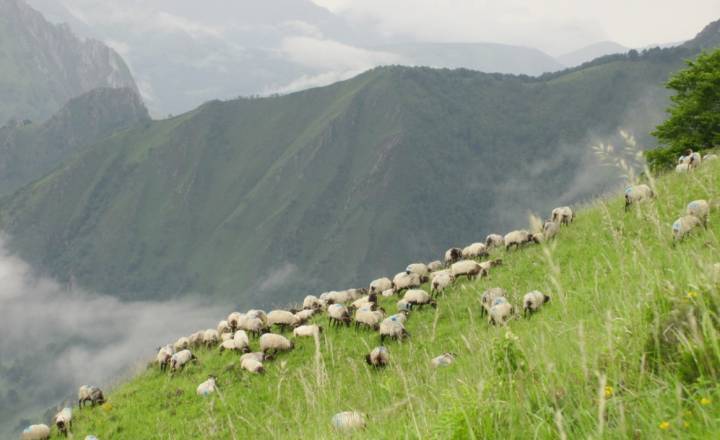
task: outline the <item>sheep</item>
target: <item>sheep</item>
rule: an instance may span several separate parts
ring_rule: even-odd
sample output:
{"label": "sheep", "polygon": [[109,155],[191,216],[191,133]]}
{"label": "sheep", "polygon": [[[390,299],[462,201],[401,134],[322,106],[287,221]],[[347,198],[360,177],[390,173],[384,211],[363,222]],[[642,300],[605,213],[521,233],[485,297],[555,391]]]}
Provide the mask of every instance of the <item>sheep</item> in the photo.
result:
{"label": "sheep", "polygon": [[386,318],[380,324],[379,330],[380,336],[380,341],[382,345],[387,337],[388,338],[399,340],[409,336],[403,324],[397,320]]}
{"label": "sheep", "polygon": [[454,282],[455,278],[452,274],[444,274],[433,278],[431,285],[431,292],[433,296],[437,296],[444,291],[444,289],[451,285]]}
{"label": "sheep", "polygon": [[448,275],[452,275],[452,270],[449,268],[441,270],[431,273],[430,277],[430,281],[432,284],[432,281],[436,279],[438,277],[440,277]]}
{"label": "sheep", "polygon": [[675,168],[675,172],[678,173],[685,173],[689,171],[690,169],[690,165],[687,163],[679,163]]}
{"label": "sheep", "polygon": [[348,290],[343,291],[334,291],[330,292],[326,295],[326,299],[329,304],[342,304],[358,298],[352,298],[352,297]]}
{"label": "sheep", "polygon": [[389,362],[389,353],[386,347],[380,346],[373,349],[370,353],[365,356],[366,362],[370,365],[377,368],[385,367]]}
{"label": "sheep", "polygon": [[458,248],[449,248],[445,253],[444,262],[445,260],[445,265],[448,266],[454,263],[462,258],[462,249]]}
{"label": "sheep", "polygon": [[189,338],[189,347],[184,347],[179,349],[177,348],[176,347],[175,351],[179,351],[191,347],[197,347],[202,344],[203,334],[204,336],[204,330],[200,330],[192,334]]}
{"label": "sheep", "polygon": [[705,162],[713,160],[715,160],[719,157],[715,154],[708,154],[704,156],[703,161]]}
{"label": "sheep", "polygon": [[380,310],[374,311],[369,307],[364,307],[355,312],[355,328],[357,329],[361,325],[376,330],[379,328],[379,324],[384,318],[384,313]]}
{"label": "sheep", "polygon": [[270,359],[270,357],[265,355],[263,352],[250,352],[244,354],[240,356],[240,360],[241,362],[247,359],[253,359],[259,362],[262,362]]}
{"label": "sheep", "polygon": [[560,224],[569,225],[574,219],[574,213],[572,209],[567,206],[559,207],[552,210],[551,217],[552,222]]}
{"label": "sheep", "polygon": [[220,336],[216,329],[208,329],[204,331],[202,341],[205,345],[209,347],[219,342],[220,340]]}
{"label": "sheep", "polygon": [[382,292],[382,296],[385,297],[389,297],[394,295],[395,293],[394,289],[390,288]]}
{"label": "sheep", "polygon": [[485,244],[477,242],[469,245],[462,250],[462,258],[467,259],[485,257],[489,255]]}
{"label": "sheep", "polygon": [[47,425],[43,424],[37,424],[35,425],[31,425],[24,429],[21,434],[20,439],[23,440],[46,440],[50,438],[50,429]]}
{"label": "sheep", "polygon": [[240,321],[244,318],[245,315],[241,313],[237,312],[233,312],[228,315],[228,316],[226,320],[232,331],[238,330]]}
{"label": "sheep", "polygon": [[171,357],[170,365],[172,373],[184,368],[186,364],[192,361],[196,361],[197,357],[189,350],[186,349],[176,353]]}
{"label": "sheep", "polygon": [[92,406],[105,403],[105,399],[103,393],[99,388],[91,386],[83,385],[79,387],[78,396],[78,406],[82,408],[88,400]]}
{"label": "sheep", "polygon": [[320,309],[316,309],[312,308],[310,309],[305,309],[298,311],[298,312],[294,314],[297,319],[298,324],[300,324],[306,322],[311,319],[314,314]]}
{"label": "sheep", "polygon": [[58,430],[62,434],[67,437],[68,436],[68,432],[72,427],[72,409],[68,407],[65,407],[53,417],[53,422],[56,426]]}
{"label": "sheep", "polygon": [[295,327],[299,324],[298,319],[294,314],[288,311],[284,310],[272,310],[267,316],[267,322],[268,326],[272,327],[274,325],[278,327],[282,333],[287,327]]}
{"label": "sheep", "polygon": [[402,299],[397,302],[396,308],[398,312],[406,312],[406,313],[411,311],[412,306],[409,302],[404,299]]}
{"label": "sheep", "polygon": [[428,267],[423,263],[414,263],[406,266],[405,272],[409,275],[413,273],[418,275],[420,279],[421,283],[427,282],[429,278],[430,271]]}
{"label": "sheep", "polygon": [[691,202],[687,205],[686,212],[687,215],[692,215],[698,218],[702,223],[705,228],[707,228],[707,225],[710,208],[709,203],[705,200],[699,199],[701,200],[695,200]]}
{"label": "sheep", "polygon": [[421,277],[415,273],[399,272],[393,279],[393,289],[395,293],[399,293],[405,290],[417,287],[419,287],[422,283]]}
{"label": "sheep", "polygon": [[481,296],[480,302],[482,307],[481,314],[484,314],[488,312],[494,303],[497,298],[505,298],[507,294],[505,290],[499,287],[495,287],[486,290]]}
{"label": "sheep", "polygon": [[165,346],[160,348],[156,356],[156,360],[159,366],[160,370],[164,372],[167,368],[169,364],[171,358],[174,353],[170,346]]}
{"label": "sheep", "polygon": [[221,320],[218,324],[216,329],[218,334],[221,335],[225,333],[231,333],[232,331],[231,327],[230,326],[226,320]]}
{"label": "sheep", "polygon": [[349,327],[350,321],[350,314],[348,310],[344,305],[340,304],[333,304],[328,307],[328,318],[330,326],[344,324]]}
{"label": "sheep", "polygon": [[533,234],[525,230],[516,230],[509,233],[504,236],[504,241],[505,249],[508,250],[513,246],[517,249],[526,244],[533,242],[534,240]]}
{"label": "sheep", "polygon": [[267,330],[266,324],[261,318],[257,317],[250,317],[246,315],[240,322],[239,328],[247,332],[252,334],[257,337]]}
{"label": "sheep", "polygon": [[451,269],[452,276],[457,279],[461,276],[466,276],[468,280],[474,279],[479,276],[482,277],[488,274],[486,272],[479,263],[472,260],[462,260],[452,264]]}
{"label": "sheep", "polygon": [[543,231],[544,239],[549,240],[550,240],[556,236],[559,231],[559,227],[558,223],[552,221],[548,221],[544,223],[543,227]]}
{"label": "sheep", "polygon": [[248,319],[260,319],[265,326],[267,326],[267,314],[262,310],[255,309],[251,309],[244,315]]}
{"label": "sheep", "polygon": [[532,291],[523,296],[523,311],[524,315],[529,316],[538,311],[543,304],[547,303],[550,299],[550,297],[538,291]]}
{"label": "sheep", "polygon": [[694,152],[690,149],[687,149],[682,156],[678,159],[679,165],[687,165],[689,171],[690,170],[696,168],[700,166],[702,162],[702,157],[698,152]]}
{"label": "sheep", "polygon": [[303,309],[307,310],[318,309],[322,308],[322,304],[321,302],[316,296],[312,295],[308,295],[304,298],[303,303]]}
{"label": "sheep", "polygon": [[331,424],[336,430],[341,431],[351,430],[365,428],[366,423],[364,414],[354,411],[346,411],[334,415],[331,420]]}
{"label": "sheep", "polygon": [[242,359],[240,364],[241,368],[251,373],[262,374],[265,372],[264,365],[263,367],[262,361],[255,359],[257,358],[249,358]]}
{"label": "sheep", "polygon": [[514,307],[503,297],[501,298],[496,298],[493,305],[489,311],[489,323],[492,325],[505,325],[514,313]]}
{"label": "sheep", "polygon": [[363,307],[371,307],[375,308],[377,305],[377,295],[374,293],[369,294],[371,295],[364,296],[356,300],[351,304],[351,308],[355,310],[359,309]]}
{"label": "sheep", "polygon": [[502,259],[495,259],[493,260],[481,262],[479,263],[481,267],[486,273],[487,276],[487,274],[491,268],[496,267],[502,265],[503,261]]}
{"label": "sheep", "polygon": [[386,318],[395,321],[397,321],[403,324],[407,321],[408,313],[410,313],[406,310],[404,310],[397,313]]}
{"label": "sheep", "polygon": [[270,333],[265,333],[260,338],[260,343],[261,351],[265,354],[274,354],[278,352],[287,351],[291,351],[294,347],[294,343],[282,335]]}
{"label": "sheep", "polygon": [[431,307],[436,308],[437,304],[430,294],[423,290],[419,289],[409,289],[405,294],[403,298],[411,307],[418,306],[421,308],[425,305],[429,304]]}
{"label": "sheep", "polygon": [[625,211],[629,210],[631,205],[647,200],[654,198],[655,195],[653,191],[648,185],[644,184],[639,184],[626,187],[624,192],[625,194]]}
{"label": "sheep", "polygon": [[489,234],[486,238],[485,244],[487,249],[491,249],[497,247],[502,247],[504,244],[504,239],[502,235],[496,234]]}
{"label": "sheep", "polygon": [[191,345],[191,339],[187,337],[180,337],[173,345],[174,351],[178,351],[186,349]]}
{"label": "sheep", "polygon": [[296,327],[293,331],[293,335],[296,337],[313,337],[322,333],[323,329],[322,327],[314,324],[310,325],[303,325]]}
{"label": "sheep", "polygon": [[208,380],[200,384],[196,389],[196,394],[199,396],[203,396],[205,397],[215,392],[216,388],[216,376],[209,376]]}
{"label": "sheep", "polygon": [[454,362],[456,355],[453,353],[447,352],[443,354],[434,358],[430,360],[431,367],[435,368],[444,367],[448,366]]}
{"label": "sheep", "polygon": [[431,272],[435,272],[441,270],[444,266],[442,262],[438,260],[435,260],[427,264],[428,270]]}
{"label": "sheep", "polygon": [[380,293],[392,288],[392,282],[388,277],[384,277],[372,281],[369,286],[370,293]]}
{"label": "sheep", "polygon": [[672,226],[673,238],[675,242],[681,240],[693,230],[693,229],[701,224],[701,220],[696,217],[692,215],[686,215],[681,217],[674,222]]}

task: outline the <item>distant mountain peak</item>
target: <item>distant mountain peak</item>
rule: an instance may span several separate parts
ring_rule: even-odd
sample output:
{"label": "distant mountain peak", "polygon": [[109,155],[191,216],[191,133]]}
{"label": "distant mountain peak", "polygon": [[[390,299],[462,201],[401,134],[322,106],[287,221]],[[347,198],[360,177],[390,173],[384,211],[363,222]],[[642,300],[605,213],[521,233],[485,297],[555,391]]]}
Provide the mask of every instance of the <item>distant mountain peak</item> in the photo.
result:
{"label": "distant mountain peak", "polygon": [[568,67],[574,67],[605,55],[627,52],[630,49],[616,42],[610,41],[600,41],[562,55],[558,56],[557,60],[564,65]]}
{"label": "distant mountain peak", "polygon": [[702,49],[713,48],[720,47],[720,19],[710,23],[699,33],[692,39],[684,43],[684,46],[689,47],[696,47]]}

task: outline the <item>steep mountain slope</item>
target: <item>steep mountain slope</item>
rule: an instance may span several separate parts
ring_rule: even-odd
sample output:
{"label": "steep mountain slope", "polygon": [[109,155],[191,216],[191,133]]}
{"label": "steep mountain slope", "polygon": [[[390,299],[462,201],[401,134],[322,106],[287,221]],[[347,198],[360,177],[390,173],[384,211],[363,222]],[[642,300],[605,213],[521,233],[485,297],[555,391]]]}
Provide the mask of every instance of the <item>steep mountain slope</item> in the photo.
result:
{"label": "steep mountain slope", "polygon": [[61,108],[68,100],[98,87],[130,88],[137,93],[137,87],[124,61],[113,50],[96,40],[81,41],[64,25],[55,26],[45,21],[42,15],[25,4],[23,0],[0,0],[0,126],[11,118],[43,121]]}
{"label": "steep mountain slope", "polygon": [[570,67],[582,65],[581,64],[606,55],[622,53],[628,52],[629,48],[623,46],[618,43],[610,41],[602,41],[559,56],[556,58],[562,65]]}
{"label": "steep mountain slope", "polygon": [[24,123],[12,121],[0,128],[0,196],[9,194],[24,185],[45,175],[83,147],[105,138],[118,131],[129,128],[142,122],[150,122],[147,111],[138,95],[132,89],[117,89],[103,88],[96,89],[71,100],[57,113],[44,123]]}
{"label": "steep mountain slope", "polygon": [[[711,220],[708,230],[701,228],[682,242],[672,245],[670,225],[693,199],[717,200],[720,195],[720,165],[715,161],[693,174],[670,174],[652,182],[658,198],[624,213],[622,196],[594,202],[588,209],[580,210],[574,223],[562,229],[554,242],[517,251],[494,251],[505,263],[478,281],[459,280],[437,300],[439,307],[411,311],[406,325],[411,336],[405,343],[387,342],[391,362],[384,370],[365,366],[364,355],[379,343],[376,331],[328,327],[325,315],[313,319],[326,328],[319,338],[295,339],[295,350],[264,363],[266,374],[252,375],[239,368],[239,353],[203,348],[193,349],[199,360],[174,376],[160,372],[155,365],[110,393],[108,405],[76,411],[74,436],[93,434],[101,438],[335,438],[330,417],[341,411],[358,410],[368,415],[366,428],[350,438],[716,438],[720,433],[717,346],[720,336],[717,314],[720,301],[716,264],[720,223]],[[505,327],[490,327],[480,312],[480,295],[490,287],[506,288],[509,301],[519,309],[524,293],[537,289],[552,297],[531,319],[518,316]],[[194,389],[211,374],[217,376],[219,391],[210,397],[197,396]],[[456,363],[436,370],[429,367],[432,358],[448,351],[456,354]],[[394,311],[397,297],[380,299],[386,311]],[[251,349],[258,350],[258,341],[251,338]]]}

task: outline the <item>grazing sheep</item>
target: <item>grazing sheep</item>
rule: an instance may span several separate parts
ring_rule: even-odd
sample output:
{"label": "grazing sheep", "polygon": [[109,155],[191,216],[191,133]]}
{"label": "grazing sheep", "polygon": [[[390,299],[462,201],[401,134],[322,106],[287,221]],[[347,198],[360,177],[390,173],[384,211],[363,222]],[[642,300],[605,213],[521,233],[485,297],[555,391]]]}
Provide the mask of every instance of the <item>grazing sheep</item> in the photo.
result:
{"label": "grazing sheep", "polygon": [[68,436],[68,432],[72,427],[72,409],[68,407],[65,407],[53,417],[53,422],[56,426],[58,430],[62,434],[67,437]]}
{"label": "grazing sheep", "polygon": [[452,274],[447,273],[440,276],[434,277],[431,284],[431,292],[433,296],[437,296],[444,291],[444,289],[451,285],[454,282],[455,278]]}
{"label": "grazing sheep", "polygon": [[397,321],[403,324],[407,321],[408,313],[410,313],[406,310],[404,310],[397,313],[386,318],[395,321]]}
{"label": "grazing sheep", "polygon": [[233,332],[229,324],[226,320],[223,320],[218,323],[217,328],[217,333],[221,335],[225,333],[229,333]]}
{"label": "grazing sheep", "polygon": [[294,314],[298,321],[298,324],[304,323],[311,319],[318,311],[320,309],[303,309]]}
{"label": "grazing sheep", "polygon": [[674,222],[672,226],[673,237],[675,241],[681,240],[687,235],[695,228],[701,225],[701,220],[693,215],[686,215],[681,217]]}
{"label": "grazing sheep", "polygon": [[701,165],[702,161],[702,157],[698,152],[694,152],[689,148],[679,159],[678,161],[680,165],[687,165],[688,169],[693,169],[697,168]]}
{"label": "grazing sheep", "polygon": [[46,440],[50,438],[50,429],[47,425],[43,424],[38,424],[34,425],[31,425],[23,430],[20,437],[21,440]]}
{"label": "grazing sheep", "polygon": [[196,390],[196,394],[199,396],[208,396],[216,391],[216,378],[213,376],[209,376],[208,380],[207,380],[199,385]]}
{"label": "grazing sheep", "polygon": [[430,360],[432,368],[444,367],[448,366],[454,362],[456,355],[453,353],[447,352]]}
{"label": "grazing sheep", "polygon": [[267,322],[268,326],[272,327],[274,325],[279,327],[280,331],[284,332],[287,327],[296,327],[299,323],[297,318],[294,313],[284,310],[274,310],[269,312],[267,316]]}
{"label": "grazing sheep", "polygon": [[359,309],[363,307],[373,307],[373,308],[377,307],[377,294],[371,293],[370,295],[364,296],[356,300],[351,304],[351,308],[355,310]]}
{"label": "grazing sheep", "polygon": [[560,228],[558,223],[551,221],[549,221],[544,223],[543,228],[543,233],[544,237],[546,240],[550,240],[556,236],[559,231]]}
{"label": "grazing sheep", "polygon": [[443,269],[444,266],[442,262],[438,260],[437,260],[430,262],[427,266],[429,271],[431,272],[435,272]]}
{"label": "grazing sheep", "polygon": [[504,236],[504,244],[507,251],[513,246],[517,249],[526,244],[533,242],[534,240],[533,234],[525,230],[516,230],[509,233]]}
{"label": "grazing sheep", "polygon": [[471,260],[463,260],[452,264],[451,269],[452,276],[457,279],[461,276],[466,276],[468,280],[474,279],[479,276],[482,277],[486,275],[486,272],[478,262]]}
{"label": "grazing sheep", "polygon": [[432,282],[435,278],[447,275],[452,275],[452,271],[449,267],[445,269],[434,272],[431,273],[430,277],[430,281],[432,284]]}
{"label": "grazing sheep", "polygon": [[289,351],[294,348],[294,344],[288,339],[282,335],[270,333],[265,333],[260,338],[260,347],[262,352],[267,355],[268,353],[273,354],[284,351]]}
{"label": "grazing sheep", "polygon": [[429,305],[434,308],[436,308],[437,304],[430,294],[423,290],[419,289],[409,289],[405,294],[403,298],[411,307],[418,306],[421,308],[425,305]]}
{"label": "grazing sheep", "polygon": [[399,293],[405,290],[413,288],[418,287],[422,284],[421,278],[418,274],[414,273],[400,272],[393,278],[393,282],[394,288],[395,293]]}
{"label": "grazing sheep", "polygon": [[232,331],[238,330],[240,321],[244,318],[245,315],[241,313],[237,312],[233,312],[228,315],[228,316],[226,320],[229,326],[231,327]]}
{"label": "grazing sheep", "polygon": [[523,302],[523,312],[527,317],[538,311],[543,304],[547,303],[550,299],[550,297],[538,291],[532,291],[524,295]]}
{"label": "grazing sheep", "polygon": [[354,411],[346,411],[334,415],[331,420],[331,424],[336,430],[341,431],[360,429],[365,427],[366,423],[364,414]]}
{"label": "grazing sheep", "polygon": [[386,347],[380,346],[373,349],[365,358],[367,363],[372,366],[377,368],[384,367],[389,363],[389,353]]}
{"label": "grazing sheep", "polygon": [[216,344],[220,341],[220,336],[216,329],[208,329],[204,331],[203,336],[202,342],[208,347],[212,346]]}
{"label": "grazing sheep", "polygon": [[92,406],[105,403],[105,399],[103,393],[99,388],[91,386],[82,385],[79,389],[78,394],[78,404],[79,408],[82,408],[86,402],[90,402]]}
{"label": "grazing sheep", "polygon": [[695,216],[700,220],[705,228],[707,228],[707,224],[710,208],[709,203],[705,200],[700,199],[691,202],[687,205],[686,214]]}
{"label": "grazing sheep", "polygon": [[316,296],[312,295],[308,295],[304,298],[303,303],[303,309],[307,310],[312,309],[319,309],[323,306],[322,305],[321,301]]}
{"label": "grazing sheep", "polygon": [[380,310],[373,311],[370,307],[364,307],[355,312],[355,328],[357,329],[361,325],[374,330],[378,330],[380,322],[385,318],[384,313]]}
{"label": "grazing sheep", "polygon": [[398,312],[406,312],[406,313],[411,311],[412,306],[409,302],[404,299],[402,299],[397,302],[397,304],[396,308]]}
{"label": "grazing sheep", "polygon": [[238,350],[245,352],[249,351],[249,338],[245,330],[238,330],[233,334],[233,339]]}
{"label": "grazing sheep", "polygon": [[293,335],[296,337],[313,337],[322,333],[323,329],[322,327],[314,324],[310,325],[302,325],[298,327],[293,330]]}
{"label": "grazing sheep", "polygon": [[477,242],[465,247],[462,251],[462,258],[467,259],[477,258],[481,257],[485,257],[489,255],[485,244]]}
{"label": "grazing sheep", "polygon": [[502,235],[496,234],[489,234],[486,238],[485,244],[486,244],[487,249],[490,249],[504,246],[504,239]]}
{"label": "grazing sheep", "polygon": [[161,371],[165,372],[169,364],[171,358],[174,353],[174,351],[171,346],[168,345],[160,348],[156,356],[156,360],[159,366]]}
{"label": "grazing sheep", "polygon": [[394,295],[395,293],[395,291],[391,288],[392,289],[388,289],[382,292],[382,296],[385,297],[389,297]]}
{"label": "grazing sheep", "polygon": [[398,320],[387,318],[380,323],[379,331],[380,335],[380,341],[382,345],[387,337],[388,338],[399,340],[409,336],[409,335],[404,327],[403,323]]}
{"label": "grazing sheep", "polygon": [[264,373],[265,371],[262,361],[260,361],[255,358],[250,357],[250,358],[241,359],[241,368],[251,373],[260,374]]}
{"label": "grazing sheep", "polygon": [[388,277],[384,277],[372,281],[369,286],[370,293],[380,293],[392,288],[392,282]]}
{"label": "grazing sheep", "polygon": [[186,349],[191,345],[191,339],[187,337],[180,337],[173,345],[174,351],[178,351]]}
{"label": "grazing sheep", "polygon": [[231,340],[233,337],[233,333],[223,333],[219,336],[221,336],[221,342],[228,341],[226,340]]}
{"label": "grazing sheep", "polygon": [[409,265],[408,265],[405,271],[408,275],[413,273],[417,274],[420,278],[421,283],[427,282],[429,278],[430,271],[428,267],[423,263],[414,263]]}
{"label": "grazing sheep", "polygon": [[267,326],[267,315],[264,310],[251,309],[244,315],[248,319],[260,319],[265,326]]}
{"label": "grazing sheep", "polygon": [[648,185],[644,184],[637,185],[629,186],[624,190],[625,196],[625,211],[629,210],[631,205],[637,203],[647,200],[651,199],[655,196],[653,191]]}
{"label": "grazing sheep", "polygon": [[462,249],[458,248],[449,248],[445,253],[444,259],[446,267],[454,263],[462,258]]}
{"label": "grazing sheep", "polygon": [[481,296],[480,302],[482,307],[481,310],[481,315],[487,314],[497,298],[505,298],[507,294],[505,290],[499,287],[495,287],[486,290]]}
{"label": "grazing sheep", "polygon": [[259,336],[267,330],[267,326],[265,322],[261,318],[257,317],[250,317],[246,315],[240,322],[239,328],[244,331],[252,334],[257,337]]}
{"label": "grazing sheep", "polygon": [[499,298],[496,298],[492,306],[489,310],[489,323],[493,325],[505,325],[514,313],[514,307],[503,297]]}
{"label": "grazing sheep", "polygon": [[171,357],[170,365],[172,373],[184,368],[186,364],[192,361],[196,361],[197,357],[189,350],[186,349],[176,353]]}
{"label": "grazing sheep", "polygon": [[240,359],[241,363],[244,360],[249,359],[253,359],[259,362],[262,362],[271,358],[266,356],[263,352],[249,352],[251,353],[246,353],[242,355],[241,355]]}
{"label": "grazing sheep", "polygon": [[330,326],[338,326],[342,324],[349,326],[351,320],[349,311],[344,305],[340,304],[333,304],[328,307],[328,318]]}
{"label": "grazing sheep", "polygon": [[[204,330],[200,330],[192,334],[189,338],[189,342],[190,342],[189,346],[192,347],[197,347],[201,345],[203,340]],[[189,348],[189,347],[179,348],[175,348],[175,351],[180,351],[180,350]]]}
{"label": "grazing sheep", "polygon": [[486,273],[487,276],[487,274],[491,268],[496,267],[502,265],[503,261],[502,259],[495,259],[493,260],[481,262],[479,263],[481,267]]}
{"label": "grazing sheep", "polygon": [[564,206],[553,209],[551,214],[551,218],[553,222],[561,224],[568,225],[573,221],[575,216],[573,211],[569,206]]}

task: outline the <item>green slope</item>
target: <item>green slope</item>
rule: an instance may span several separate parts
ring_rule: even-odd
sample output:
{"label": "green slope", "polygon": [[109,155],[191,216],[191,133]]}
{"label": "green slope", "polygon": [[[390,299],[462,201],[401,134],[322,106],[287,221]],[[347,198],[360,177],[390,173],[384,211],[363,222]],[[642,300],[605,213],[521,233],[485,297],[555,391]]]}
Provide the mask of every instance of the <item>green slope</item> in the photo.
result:
{"label": "green slope", "polygon": [[[412,311],[407,326],[412,337],[405,343],[389,342],[392,364],[381,372],[364,364],[364,354],[379,343],[376,333],[349,328],[329,329],[323,316],[316,321],[327,326],[316,347],[312,339],[297,340],[295,350],[267,363],[265,376],[250,375],[238,368],[238,354],[196,350],[200,362],[172,378],[153,367],[110,392],[108,405],[76,412],[74,431],[77,438],[92,433],[101,438],[126,439],[141,438],[334,438],[329,418],[338,411],[357,410],[369,414],[368,426],[356,438],[716,438],[720,433],[720,392],[717,387],[719,293],[710,268],[718,261],[720,225],[713,210],[708,230],[701,230],[673,247],[669,228],[690,200],[703,198],[717,202],[720,192],[720,163],[708,163],[695,174],[663,176],[653,183],[658,198],[625,214],[621,196],[597,201],[579,211],[575,223],[563,229],[554,242],[511,252],[498,251],[491,257],[502,257],[505,265],[492,270],[488,278],[470,282],[460,281],[438,300],[438,308]],[[549,294],[552,300],[533,318],[512,320],[507,328],[489,326],[480,314],[479,297],[484,290],[498,285],[509,291],[511,303],[520,304],[523,293],[537,289]],[[196,397],[194,388],[211,374],[217,375],[221,392],[211,398]],[[437,371],[430,369],[428,360],[448,350],[458,354],[457,363]],[[381,300],[386,310],[394,310],[395,298]],[[509,370],[512,358],[525,366]]]}

